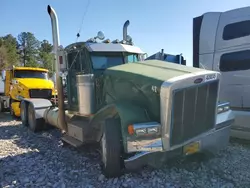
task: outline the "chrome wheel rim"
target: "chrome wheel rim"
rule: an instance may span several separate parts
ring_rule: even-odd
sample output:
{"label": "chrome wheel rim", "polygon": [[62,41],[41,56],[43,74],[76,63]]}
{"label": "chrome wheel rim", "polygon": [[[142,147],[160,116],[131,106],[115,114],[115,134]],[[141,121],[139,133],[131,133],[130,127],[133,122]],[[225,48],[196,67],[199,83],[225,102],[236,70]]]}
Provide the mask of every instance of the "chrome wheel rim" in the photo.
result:
{"label": "chrome wheel rim", "polygon": [[102,161],[105,167],[106,167],[107,160],[106,155],[107,155],[106,142],[106,136],[104,132],[102,139]]}
{"label": "chrome wheel rim", "polygon": [[28,120],[29,125],[32,130],[34,130],[35,126],[34,125],[33,119],[35,118],[33,118],[34,114],[32,110],[31,109],[33,108],[29,107]]}
{"label": "chrome wheel rim", "polygon": [[21,107],[21,119],[24,123],[25,119],[25,111],[24,111],[25,109],[22,104]]}

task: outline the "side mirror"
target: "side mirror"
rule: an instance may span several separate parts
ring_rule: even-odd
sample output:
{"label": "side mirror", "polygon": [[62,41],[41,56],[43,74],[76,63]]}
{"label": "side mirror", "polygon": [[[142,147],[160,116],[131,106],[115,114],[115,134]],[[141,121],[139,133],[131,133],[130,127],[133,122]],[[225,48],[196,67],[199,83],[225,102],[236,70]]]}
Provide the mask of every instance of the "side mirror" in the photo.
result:
{"label": "side mirror", "polygon": [[62,84],[65,89],[66,85],[66,78],[64,79],[62,79]]}
{"label": "side mirror", "polygon": [[68,73],[68,71],[60,71],[59,74],[59,76],[63,79],[67,77]]}
{"label": "side mirror", "polygon": [[142,54],[142,56],[143,62],[147,57],[148,59],[148,54],[146,53]]}
{"label": "side mirror", "polygon": [[6,75],[6,74],[5,70],[2,70],[1,75],[2,80],[5,81]]}

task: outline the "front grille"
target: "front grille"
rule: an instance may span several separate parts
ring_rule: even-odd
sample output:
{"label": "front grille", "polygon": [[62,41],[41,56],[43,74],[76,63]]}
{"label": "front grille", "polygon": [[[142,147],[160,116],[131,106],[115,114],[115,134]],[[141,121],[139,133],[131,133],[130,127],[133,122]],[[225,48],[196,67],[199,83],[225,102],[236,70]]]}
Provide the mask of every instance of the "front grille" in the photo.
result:
{"label": "front grille", "polygon": [[171,125],[171,132],[170,145],[172,146],[180,144],[192,138],[213,128],[214,127],[217,105],[217,100],[219,81],[217,81],[201,84],[197,87],[195,86],[188,88],[173,91],[173,101]]}
{"label": "front grille", "polygon": [[50,99],[52,95],[52,90],[50,89],[30,89],[29,92],[30,98],[41,98]]}

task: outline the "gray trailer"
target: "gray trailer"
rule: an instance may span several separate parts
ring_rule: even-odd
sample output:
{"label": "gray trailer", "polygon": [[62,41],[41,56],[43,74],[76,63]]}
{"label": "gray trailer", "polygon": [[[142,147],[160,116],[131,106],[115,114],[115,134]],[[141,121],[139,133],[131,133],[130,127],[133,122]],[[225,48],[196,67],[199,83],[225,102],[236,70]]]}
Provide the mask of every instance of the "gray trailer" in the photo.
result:
{"label": "gray trailer", "polygon": [[250,64],[250,7],[239,8],[223,12],[208,12],[193,19],[193,66],[206,69],[220,72],[222,77],[221,81],[220,100],[225,100],[230,102],[231,108],[235,115],[235,122],[232,127],[231,135],[234,137],[250,140]]}

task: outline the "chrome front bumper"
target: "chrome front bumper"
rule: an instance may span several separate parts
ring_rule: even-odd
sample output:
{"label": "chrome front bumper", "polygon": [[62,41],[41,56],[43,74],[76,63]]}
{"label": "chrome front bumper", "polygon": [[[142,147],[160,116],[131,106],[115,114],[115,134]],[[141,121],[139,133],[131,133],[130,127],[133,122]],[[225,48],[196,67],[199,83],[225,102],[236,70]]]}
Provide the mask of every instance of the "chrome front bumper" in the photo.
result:
{"label": "chrome front bumper", "polygon": [[198,136],[179,146],[173,148],[167,151],[163,150],[163,146],[162,139],[158,138],[152,140],[132,141],[134,142],[128,140],[127,144],[128,148],[128,152],[132,152],[138,151],[135,155],[125,160],[124,159],[126,169],[136,169],[141,167],[145,165],[149,165],[155,161],[162,163],[171,158],[178,156],[184,156],[183,150],[183,146],[184,146],[193,142],[200,142],[200,148],[199,152],[205,153],[207,152],[212,153],[216,153],[217,151],[227,147],[228,143],[229,143],[230,131],[231,126],[234,121],[234,116],[232,110],[225,112],[217,115],[217,120],[215,128],[210,131]]}

